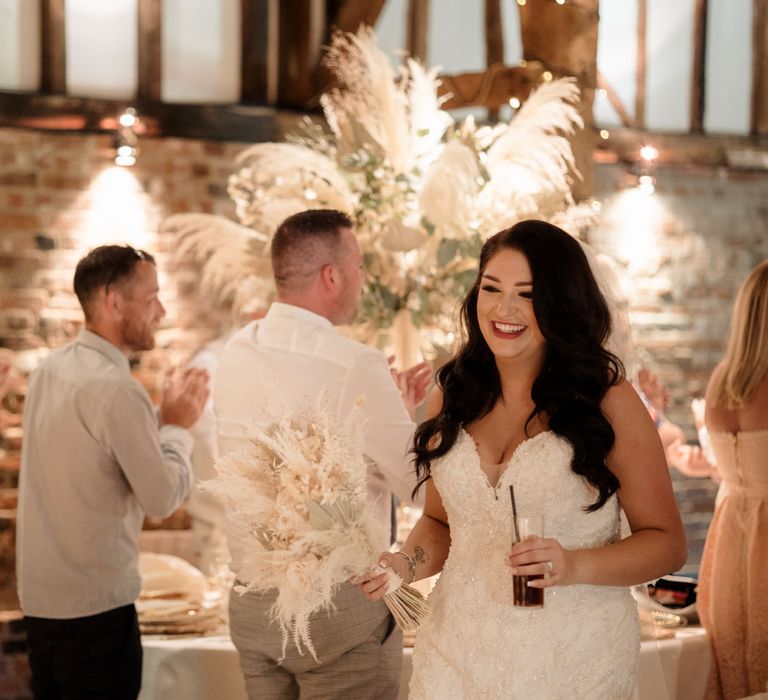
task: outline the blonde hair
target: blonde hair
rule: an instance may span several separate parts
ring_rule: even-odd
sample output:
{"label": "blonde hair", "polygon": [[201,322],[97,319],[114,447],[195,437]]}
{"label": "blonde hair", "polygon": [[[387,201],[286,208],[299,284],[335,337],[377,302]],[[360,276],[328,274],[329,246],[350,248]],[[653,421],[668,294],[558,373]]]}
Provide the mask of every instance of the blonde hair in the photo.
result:
{"label": "blonde hair", "polygon": [[715,404],[731,409],[740,407],[749,402],[754,396],[759,384],[768,371],[768,258],[753,269],[740,288],[735,301],[728,346],[723,364],[724,370],[715,381],[714,396]]}

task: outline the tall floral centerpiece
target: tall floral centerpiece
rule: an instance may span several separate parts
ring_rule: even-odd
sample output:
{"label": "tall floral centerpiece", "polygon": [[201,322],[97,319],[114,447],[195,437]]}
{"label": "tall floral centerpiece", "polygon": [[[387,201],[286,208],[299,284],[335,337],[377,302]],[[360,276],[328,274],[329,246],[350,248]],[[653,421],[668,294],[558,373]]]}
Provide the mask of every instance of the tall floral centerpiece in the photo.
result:
{"label": "tall floral centerpiece", "polygon": [[[449,342],[456,304],[474,280],[480,246],[493,233],[526,218],[548,219],[573,231],[595,214],[589,206],[574,207],[570,178],[575,168],[568,136],[584,125],[575,106],[580,93],[572,78],[541,83],[508,123],[479,127],[471,116],[458,125],[441,106],[436,68],[428,69],[410,58],[395,72],[387,55],[377,47],[373,32],[365,27],[355,34],[336,34],[325,59],[339,86],[320,97],[326,125],[320,126],[308,120],[283,143],[259,143],[239,154],[235,173],[229,178],[228,191],[235,204],[239,224],[209,215],[181,214],[166,219],[164,227],[179,233],[181,254],[191,251],[204,262],[203,282],[217,293],[232,296],[236,304],[259,298],[266,305],[272,293],[269,266],[270,239],[279,223],[290,214],[310,208],[335,208],[351,214],[364,255],[366,280],[356,334],[371,341],[385,331],[397,337],[395,345],[404,363],[423,350],[426,342]],[[429,334],[417,334],[416,329],[429,329]]]}

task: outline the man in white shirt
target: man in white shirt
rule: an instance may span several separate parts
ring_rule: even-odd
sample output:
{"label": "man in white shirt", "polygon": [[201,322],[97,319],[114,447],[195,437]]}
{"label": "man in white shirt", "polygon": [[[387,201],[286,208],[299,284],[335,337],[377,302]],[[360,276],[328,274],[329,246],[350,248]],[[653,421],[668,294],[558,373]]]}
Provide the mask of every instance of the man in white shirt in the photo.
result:
{"label": "man in white shirt", "polygon": [[74,343],[51,352],[32,374],[25,403],[17,537],[18,590],[29,641],[33,693],[40,698],[136,699],[140,688],[142,651],[134,603],[141,589],[138,567],[138,536],[145,514],[161,518],[171,514],[187,496],[191,481],[189,457],[193,441],[187,429],[197,420],[208,396],[206,371],[193,369],[167,379],[158,417],[144,388],[130,375],[129,355],[154,348],[154,333],[165,312],[158,296],[157,274],[152,256],[129,246],[100,246],[79,261],[74,278],[75,291],[86,315],[86,326]]}
{"label": "man in white shirt", "polygon": [[[389,526],[393,491],[401,500],[410,501],[416,481],[407,456],[414,427],[410,413],[423,399],[432,374],[424,363],[396,376],[402,395],[381,352],[340,335],[332,326],[349,323],[356,316],[362,283],[362,255],[348,216],[334,210],[311,210],[291,216],[279,226],[272,243],[272,260],[278,298],[263,319],[248,324],[229,341],[222,355],[215,381],[214,410],[217,417],[220,455],[239,451],[247,444],[246,425],[253,420],[265,427],[279,417],[269,412],[275,403],[269,392],[279,391],[279,407],[292,411],[324,394],[332,400],[331,407],[342,421],[361,397],[365,421],[364,451],[369,464],[367,487],[370,503],[380,520]],[[382,601],[370,605],[356,587],[346,583],[334,600],[336,610],[312,617],[309,630],[320,662],[289,644],[282,662],[282,636],[278,624],[271,624],[269,611],[276,594],[236,593],[230,595],[230,633],[239,652],[248,697],[263,700],[338,698],[386,700],[397,696],[402,658],[402,635]],[[242,531],[234,520],[229,523],[231,567],[237,576],[242,566],[242,544],[252,534]]]}
{"label": "man in white shirt", "polygon": [[[217,474],[214,466],[218,452],[215,417],[213,411],[212,395],[206,403],[202,415],[190,431],[194,440],[191,461],[194,480],[190,494],[187,509],[192,521],[192,532],[198,568],[207,576],[219,576],[220,567],[227,567],[228,553],[225,533],[226,527],[223,502],[221,498],[200,487],[200,483],[214,478]],[[214,377],[224,346],[233,333],[229,331],[205,344],[190,360],[189,366],[205,369],[210,377]]]}

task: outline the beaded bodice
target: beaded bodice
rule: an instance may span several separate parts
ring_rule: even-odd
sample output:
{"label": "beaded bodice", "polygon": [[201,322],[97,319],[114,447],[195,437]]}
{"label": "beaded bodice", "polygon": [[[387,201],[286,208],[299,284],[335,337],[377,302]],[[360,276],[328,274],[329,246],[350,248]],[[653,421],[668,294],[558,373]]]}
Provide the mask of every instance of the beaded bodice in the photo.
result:
{"label": "beaded bodice", "polygon": [[410,698],[470,699],[481,698],[624,698],[631,692],[639,641],[635,604],[626,588],[579,585],[546,589],[544,609],[528,609],[512,607],[511,575],[505,561],[512,539],[511,503],[508,485],[513,484],[519,514],[544,514],[546,536],[556,538],[567,550],[594,547],[619,539],[619,505],[615,496],[596,512],[586,513],[584,508],[595,501],[596,489],[571,470],[572,448],[569,442],[549,430],[523,442],[508,461],[495,488],[487,481],[473,439],[463,430],[451,451],[432,466],[432,474],[449,518],[452,545],[443,572],[429,600],[433,611],[418,633]]}

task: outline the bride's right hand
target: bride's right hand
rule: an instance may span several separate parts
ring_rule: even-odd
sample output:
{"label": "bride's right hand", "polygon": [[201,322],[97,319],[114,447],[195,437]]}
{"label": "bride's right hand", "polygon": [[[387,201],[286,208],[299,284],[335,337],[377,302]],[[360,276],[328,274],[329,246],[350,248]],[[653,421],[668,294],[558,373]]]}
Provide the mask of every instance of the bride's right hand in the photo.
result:
{"label": "bride's right hand", "polygon": [[[370,601],[376,601],[381,600],[388,591],[389,582],[387,572],[377,573],[370,571],[353,581]],[[392,569],[402,580],[407,580],[408,576],[407,564],[403,557],[399,557],[389,552],[385,552],[380,555],[379,563],[379,567]]]}

